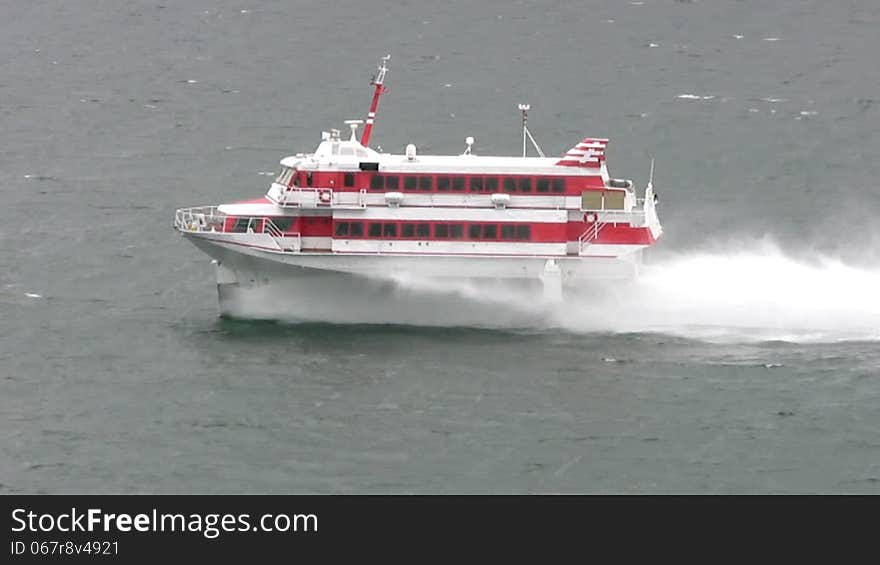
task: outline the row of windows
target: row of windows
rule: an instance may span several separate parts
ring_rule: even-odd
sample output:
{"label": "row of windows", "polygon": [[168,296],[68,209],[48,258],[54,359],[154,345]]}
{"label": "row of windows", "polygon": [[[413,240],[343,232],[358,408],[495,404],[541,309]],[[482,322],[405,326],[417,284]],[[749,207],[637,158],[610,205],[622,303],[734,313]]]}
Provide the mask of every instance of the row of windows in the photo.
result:
{"label": "row of windows", "polygon": [[497,224],[459,223],[407,223],[385,222],[336,222],[334,232],[336,237],[345,238],[358,238],[365,237],[376,238],[433,239],[450,239],[527,241],[532,239],[531,225],[506,223]]}
{"label": "row of windows", "polygon": [[[256,232],[263,231],[263,220],[258,218],[245,218],[239,218],[227,220],[227,225],[225,229],[228,232],[243,233],[247,232],[248,228]],[[285,218],[281,217],[271,219],[280,232],[289,232],[293,226],[294,218],[290,217]]]}
{"label": "row of windows", "polygon": [[[442,192],[464,192],[466,189],[471,192],[496,193],[500,191],[499,186],[503,187],[504,192],[513,193],[517,192],[530,193],[534,191],[540,193],[566,193],[566,179],[561,177],[546,177],[508,176],[504,177],[492,176],[452,176],[402,175],[375,174],[371,179],[370,188],[377,191],[396,191],[401,189],[411,191],[431,191],[436,190]],[[352,174],[346,174],[344,181],[345,187],[354,186],[354,178]]]}

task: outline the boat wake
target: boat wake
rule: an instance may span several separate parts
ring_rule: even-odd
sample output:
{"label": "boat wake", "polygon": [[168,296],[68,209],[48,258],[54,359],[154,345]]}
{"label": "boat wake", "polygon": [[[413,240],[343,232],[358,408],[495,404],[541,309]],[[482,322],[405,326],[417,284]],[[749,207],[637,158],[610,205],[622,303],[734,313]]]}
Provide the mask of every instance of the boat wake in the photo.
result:
{"label": "boat wake", "polygon": [[[880,340],[880,268],[852,266],[830,257],[801,260],[786,254],[771,243],[761,242],[733,251],[713,251],[682,253],[645,265],[640,279],[623,283],[590,283],[560,305],[550,305],[537,300],[533,292],[501,287],[486,288],[470,283],[458,283],[451,290],[447,282],[441,287],[470,302],[493,305],[504,311],[515,309],[541,328],[558,328],[579,333],[660,333],[714,342],[758,342],[762,341],[825,342]],[[411,278],[397,278],[396,283],[409,289],[436,292],[443,290],[438,283]]]}
{"label": "boat wake", "polygon": [[880,268],[855,267],[829,257],[818,257],[810,261],[793,258],[771,243],[758,243],[738,251],[689,253],[671,257],[645,268],[641,278],[625,285],[602,289],[592,297],[587,296],[555,316],[561,326],[576,331],[657,332],[712,341],[765,341],[826,342],[880,339]]}
{"label": "boat wake", "polygon": [[585,282],[559,304],[543,301],[540,284],[524,285],[522,280],[513,282],[459,279],[434,279],[411,274],[392,274],[369,277],[332,277],[320,283],[292,290],[271,286],[241,295],[234,306],[226,304],[236,317],[263,318],[301,322],[320,321],[345,324],[397,324],[444,327],[457,326],[521,331],[563,331],[575,333],[655,333],[716,343],[743,343],[777,341],[801,343],[829,343],[845,341],[880,341],[880,267],[855,266],[830,257],[797,258],[764,241],[736,249],[684,252],[646,263],[638,280],[623,282]]}

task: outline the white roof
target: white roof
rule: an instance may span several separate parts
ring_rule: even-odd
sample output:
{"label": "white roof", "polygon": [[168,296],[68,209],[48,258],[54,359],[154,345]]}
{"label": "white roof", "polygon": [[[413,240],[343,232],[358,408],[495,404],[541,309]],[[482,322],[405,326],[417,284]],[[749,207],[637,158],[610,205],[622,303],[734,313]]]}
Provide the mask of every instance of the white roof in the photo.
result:
{"label": "white roof", "polygon": [[597,168],[568,167],[558,165],[559,157],[544,158],[534,157],[500,156],[486,156],[470,154],[452,155],[424,155],[416,154],[412,160],[402,154],[379,153],[372,149],[363,147],[357,140],[324,140],[313,153],[290,156],[281,160],[281,165],[309,170],[321,169],[327,167],[342,169],[359,170],[361,162],[379,163],[379,171],[398,172],[449,172],[453,173],[478,172],[489,174],[522,173],[541,173],[545,174],[598,176],[606,173],[605,164]]}

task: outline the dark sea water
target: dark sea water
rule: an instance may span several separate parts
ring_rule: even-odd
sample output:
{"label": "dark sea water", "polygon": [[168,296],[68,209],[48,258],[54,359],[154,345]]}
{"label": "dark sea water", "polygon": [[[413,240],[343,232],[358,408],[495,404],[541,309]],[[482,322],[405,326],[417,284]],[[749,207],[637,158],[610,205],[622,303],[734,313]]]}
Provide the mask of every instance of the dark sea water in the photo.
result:
{"label": "dark sea water", "polygon": [[[880,493],[880,85],[880,4],[873,0],[485,2],[5,1],[0,8],[0,492],[355,492]],[[414,142],[422,153],[458,153],[469,134],[482,154],[516,154],[520,148],[518,102],[531,103],[530,128],[548,154],[560,154],[586,135],[612,137],[607,157],[613,174],[644,186],[652,156],[665,236],[647,258],[646,277],[628,287],[573,305],[549,326],[490,329],[364,325],[304,325],[219,319],[211,262],[170,228],[175,208],[260,196],[282,156],[315,148],[320,132],[365,115],[371,93],[368,81],[383,54],[393,54],[373,142],[392,152]]]}

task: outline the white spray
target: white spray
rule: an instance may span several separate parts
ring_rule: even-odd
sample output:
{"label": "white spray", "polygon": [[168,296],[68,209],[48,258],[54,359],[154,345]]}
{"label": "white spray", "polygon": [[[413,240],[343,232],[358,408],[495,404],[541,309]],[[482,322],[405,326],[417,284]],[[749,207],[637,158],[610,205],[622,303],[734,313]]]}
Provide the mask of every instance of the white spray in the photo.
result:
{"label": "white spray", "polygon": [[852,340],[880,340],[880,269],[847,265],[836,259],[818,256],[811,260],[794,259],[769,242],[758,242],[732,251],[709,251],[678,254],[644,266],[641,277],[629,282],[583,284],[576,295],[567,297],[563,304],[556,306],[545,304],[528,292],[501,286],[483,286],[465,282],[452,285],[421,281],[414,277],[396,279],[397,283],[407,288],[432,292],[447,291],[465,300],[503,305],[505,309],[515,309],[535,320],[535,313],[543,312],[539,324],[575,332],[655,332],[714,341],[756,341],[775,340],[805,342]]}

